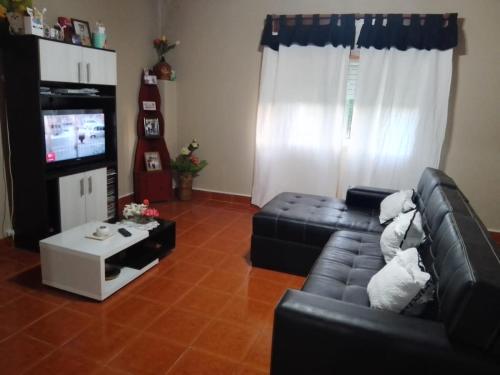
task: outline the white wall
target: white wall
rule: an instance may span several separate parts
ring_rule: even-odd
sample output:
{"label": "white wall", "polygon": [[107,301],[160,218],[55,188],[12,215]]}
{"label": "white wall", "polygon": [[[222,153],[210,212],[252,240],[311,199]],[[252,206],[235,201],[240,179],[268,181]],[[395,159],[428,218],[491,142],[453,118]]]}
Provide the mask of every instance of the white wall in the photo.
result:
{"label": "white wall", "polygon": [[197,136],[201,146],[198,155],[209,161],[209,165],[195,181],[195,187],[250,195],[253,173],[255,126],[260,64],[259,42],[266,14],[359,13],[433,13],[458,12],[463,21],[463,37],[460,48],[466,52],[456,58],[447,140],[444,150],[442,167],[457,182],[488,227],[500,229],[500,93],[500,50],[495,41],[500,32],[500,24],[496,19],[500,11],[500,0],[422,0],[418,1],[398,0],[305,0],[165,0],[164,31],[171,40],[180,39],[182,44],[167,56],[177,73],[179,146]]}

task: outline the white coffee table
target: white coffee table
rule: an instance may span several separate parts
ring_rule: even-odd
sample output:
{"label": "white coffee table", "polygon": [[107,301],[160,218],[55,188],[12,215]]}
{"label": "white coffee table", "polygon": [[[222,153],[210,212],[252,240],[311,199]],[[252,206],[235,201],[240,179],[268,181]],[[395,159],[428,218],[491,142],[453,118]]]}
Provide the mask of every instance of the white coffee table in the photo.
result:
{"label": "white coffee table", "polygon": [[[105,280],[105,260],[118,253],[145,239],[149,236],[149,231],[126,227],[132,235],[128,237],[123,236],[116,230],[125,226],[118,224],[110,224],[99,222],[90,222],[55,235],[40,241],[40,247],[42,278],[43,284],[102,301],[158,263],[157,258],[139,270],[127,267],[123,267],[118,277],[112,280]],[[97,240],[84,237],[92,234],[99,225],[107,225],[115,235],[105,240]]]}

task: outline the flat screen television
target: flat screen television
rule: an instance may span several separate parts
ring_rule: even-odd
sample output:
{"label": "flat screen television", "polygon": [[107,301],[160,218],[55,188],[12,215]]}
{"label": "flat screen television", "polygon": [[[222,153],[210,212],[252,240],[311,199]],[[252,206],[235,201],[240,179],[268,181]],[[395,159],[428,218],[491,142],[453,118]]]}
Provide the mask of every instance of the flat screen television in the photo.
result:
{"label": "flat screen television", "polygon": [[56,165],[65,162],[76,162],[91,159],[105,158],[106,149],[106,127],[104,111],[101,109],[76,109],[74,110],[46,110],[42,112],[45,135],[45,153],[46,163]]}

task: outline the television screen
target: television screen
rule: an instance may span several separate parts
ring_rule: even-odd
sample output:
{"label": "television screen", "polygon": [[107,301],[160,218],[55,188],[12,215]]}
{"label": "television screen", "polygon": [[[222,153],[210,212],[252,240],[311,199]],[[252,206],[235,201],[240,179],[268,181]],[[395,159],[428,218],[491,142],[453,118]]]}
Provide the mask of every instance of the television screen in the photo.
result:
{"label": "television screen", "polygon": [[104,114],[102,110],[56,110],[52,111],[42,111],[45,134],[46,156],[46,162],[50,163],[96,156],[105,154],[105,125]]}

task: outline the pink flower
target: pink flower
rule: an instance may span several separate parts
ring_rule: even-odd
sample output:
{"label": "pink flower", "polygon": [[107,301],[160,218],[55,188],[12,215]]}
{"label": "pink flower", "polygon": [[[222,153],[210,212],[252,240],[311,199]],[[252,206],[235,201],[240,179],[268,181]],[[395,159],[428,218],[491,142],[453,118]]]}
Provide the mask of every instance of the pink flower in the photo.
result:
{"label": "pink flower", "polygon": [[159,211],[156,209],[153,208],[149,208],[145,210],[143,215],[146,217],[158,217],[159,215]]}

